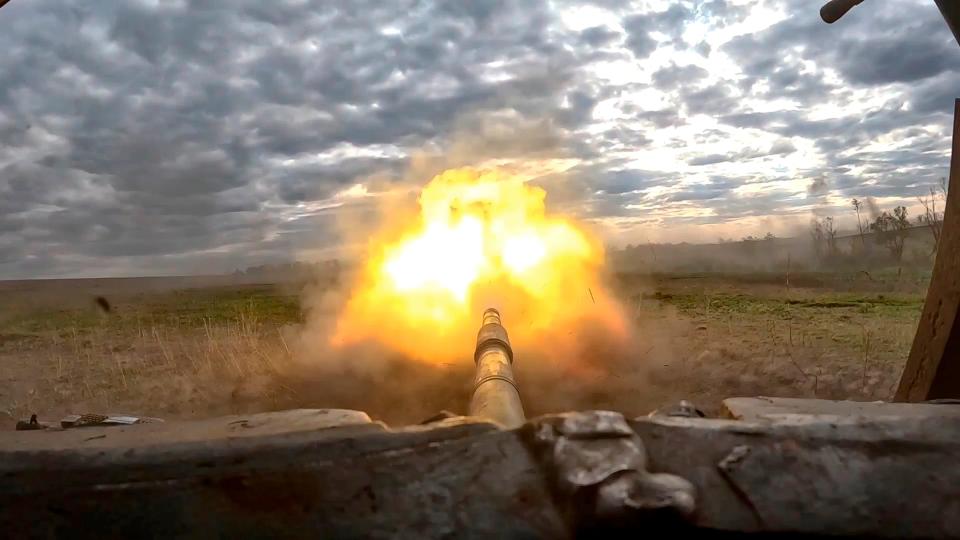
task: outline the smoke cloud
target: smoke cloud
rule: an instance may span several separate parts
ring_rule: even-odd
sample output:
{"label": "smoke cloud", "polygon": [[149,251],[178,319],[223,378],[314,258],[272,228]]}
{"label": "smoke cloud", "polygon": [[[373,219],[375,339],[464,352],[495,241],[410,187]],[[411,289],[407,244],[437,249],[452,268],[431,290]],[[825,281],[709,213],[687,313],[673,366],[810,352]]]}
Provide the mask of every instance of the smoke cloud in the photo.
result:
{"label": "smoke cloud", "polygon": [[[372,339],[342,347],[330,347],[328,338],[336,325],[339,306],[345,299],[344,288],[305,291],[304,299],[321,300],[311,311],[293,346],[296,363],[287,374],[286,382],[300,398],[299,406],[358,409],[392,425],[417,424],[443,410],[467,415],[474,375],[473,340],[464,342],[451,362],[429,363],[398,352]],[[649,386],[648,369],[655,343],[662,354],[668,339],[663,327],[649,333],[634,324],[627,336],[611,336],[608,328],[586,321],[582,326],[558,329],[535,340],[512,340],[515,353],[515,372],[526,414],[530,417],[553,412],[590,409],[618,410],[632,416],[645,414],[664,402]],[[508,333],[517,329],[506,316],[504,322]],[[480,313],[470,331],[474,333],[480,328]]]}
{"label": "smoke cloud", "polygon": [[808,187],[808,194],[812,196],[819,196],[824,194],[828,192],[829,188],[826,179],[822,177],[817,178],[813,179]]}
{"label": "smoke cloud", "polygon": [[[637,414],[649,411],[650,403],[638,398],[646,384],[647,360],[629,310],[622,306],[602,270],[579,287],[570,287],[552,317],[558,324],[533,331],[525,325],[533,323],[528,310],[539,308],[501,282],[477,287],[472,292],[477,307],[475,321],[458,330],[458,339],[451,343],[440,361],[425,361],[413,351],[387,345],[391,340],[377,339],[377,332],[397,331],[388,320],[367,320],[369,338],[336,345],[330,342],[351,299],[363,279],[363,266],[346,270],[335,286],[305,287],[302,300],[308,314],[295,345],[296,366],[290,371],[289,384],[313,406],[359,409],[389,423],[398,425],[416,423],[443,410],[466,415],[474,378],[473,349],[483,307],[497,307],[502,313],[516,356],[515,370],[528,416],[573,409],[606,408]],[[393,183],[390,190],[364,202],[365,218],[358,213],[338,226],[354,241],[391,234],[417,218],[416,194],[422,182],[451,167],[495,162],[499,168],[537,177],[538,173],[561,174],[550,165],[565,157],[561,142],[564,137],[548,122],[514,122],[507,118],[487,116],[472,120],[448,148],[427,148],[413,157],[402,179]],[[415,341],[425,331],[418,327]],[[588,316],[603,311],[604,317]]]}

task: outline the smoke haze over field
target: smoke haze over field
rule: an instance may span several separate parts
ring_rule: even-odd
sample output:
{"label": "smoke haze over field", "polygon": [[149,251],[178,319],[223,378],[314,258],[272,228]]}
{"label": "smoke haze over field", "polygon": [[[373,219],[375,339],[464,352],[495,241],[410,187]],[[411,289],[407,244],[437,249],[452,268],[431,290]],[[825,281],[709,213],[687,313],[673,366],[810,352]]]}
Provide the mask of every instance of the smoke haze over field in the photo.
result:
{"label": "smoke haze over field", "polygon": [[934,5],[924,0],[884,0],[856,9],[835,25],[823,24],[809,0],[647,0],[640,2],[379,2],[259,1],[10,2],[0,13],[0,210],[0,278],[164,274],[210,274],[307,255],[324,259],[356,246],[356,236],[338,223],[367,224],[368,211],[396,195],[398,186],[421,185],[439,170],[469,159],[551,160],[556,168],[533,181],[547,189],[549,209],[590,222],[612,244],[713,239],[771,232],[781,237],[805,226],[814,210],[839,213],[852,197],[874,197],[883,209],[912,200],[946,173],[950,111],[960,80],[960,53]]}

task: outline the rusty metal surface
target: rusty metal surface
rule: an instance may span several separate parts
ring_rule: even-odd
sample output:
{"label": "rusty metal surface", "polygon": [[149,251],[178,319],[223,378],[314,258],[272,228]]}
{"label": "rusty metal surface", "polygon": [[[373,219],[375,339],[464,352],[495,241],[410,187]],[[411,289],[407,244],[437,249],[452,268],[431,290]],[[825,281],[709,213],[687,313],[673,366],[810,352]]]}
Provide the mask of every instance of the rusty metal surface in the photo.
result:
{"label": "rusty metal surface", "polygon": [[648,460],[644,444],[621,414],[608,411],[589,411],[542,417],[532,421],[524,431],[546,470],[546,474],[570,528],[582,536],[635,529],[658,530],[685,523],[692,515],[696,507],[695,487],[680,476],[648,472]]}
{"label": "rusty metal surface", "polygon": [[720,414],[725,418],[755,422],[780,420],[788,416],[805,415],[809,418],[815,416],[841,416],[846,418],[865,417],[869,418],[888,417],[906,418],[911,417],[921,418],[951,416],[960,418],[960,406],[938,404],[841,401],[800,398],[737,397],[723,400]]}
{"label": "rusty metal surface", "polygon": [[[643,418],[627,422],[608,413],[574,413],[535,419],[518,430],[501,430],[490,424],[457,417],[398,431],[366,424],[221,440],[193,440],[127,447],[111,445],[73,449],[0,448],[0,526],[8,537],[161,537],[490,538],[564,538],[581,531],[585,514],[569,511],[583,501],[604,502],[590,506],[586,516],[639,516],[622,510],[643,506],[645,486],[627,479],[651,478],[664,493],[682,496],[685,480],[695,488],[696,510],[689,518],[671,524],[665,532],[712,533],[776,533],[916,538],[960,538],[960,419],[903,417],[851,418],[796,415],[761,423],[674,417]],[[634,535],[652,523],[671,523],[657,519],[628,520],[620,523]],[[24,432],[41,440],[46,432]],[[150,429],[148,425],[114,429]]]}
{"label": "rusty metal surface", "polygon": [[895,395],[896,401],[918,402],[931,399],[960,397],[960,331],[957,327],[957,316],[960,305],[960,100],[956,100],[954,106],[954,122],[952,152],[948,190],[943,221],[943,232],[937,252],[933,273],[915,338]]}
{"label": "rusty metal surface", "polygon": [[88,448],[137,448],[159,444],[189,443],[214,441],[223,445],[234,439],[279,436],[305,432],[312,432],[340,426],[352,426],[353,431],[382,432],[387,428],[382,424],[372,422],[365,412],[340,409],[298,409],[279,412],[226,416],[202,420],[105,427],[89,427],[61,430],[50,430],[39,432],[13,432],[0,437],[0,452],[12,452],[26,450],[74,450]]}
{"label": "rusty metal surface", "polygon": [[208,442],[182,443],[135,448],[104,448],[67,451],[0,452],[0,524],[8,537],[153,537],[388,538],[491,537],[499,530],[513,531],[515,537],[562,537],[564,530],[554,514],[537,465],[525,457],[525,448],[514,434],[498,430],[490,424],[457,423],[434,428],[387,433],[345,427],[277,436],[231,440],[229,445]]}
{"label": "rusty metal surface", "polygon": [[960,418],[806,416],[797,414],[762,423],[686,418],[657,417],[631,423],[648,448],[651,469],[681,475],[695,485],[698,493],[697,526],[728,531],[893,538],[960,538],[960,437]]}
{"label": "rusty metal surface", "polygon": [[[953,536],[960,525],[960,502],[956,501],[955,475],[942,476],[936,472],[944,457],[936,452],[916,451],[910,460],[903,460],[892,453],[876,452],[872,454],[854,453],[842,448],[807,444],[801,440],[787,440],[774,444],[746,444],[735,447],[720,465],[722,475],[756,512],[759,527],[800,532],[817,532],[842,536],[874,536],[884,531],[887,537],[898,538],[917,533],[920,528],[932,536]],[[933,511],[928,508],[913,508],[918,503],[914,495],[916,489],[924,489],[924,497],[953,497],[941,499],[943,507]],[[817,519],[812,520],[797,510],[809,510],[810,503],[804,508],[783,504],[794,499],[813,501],[821,510],[813,509]],[[877,496],[872,493],[892,489],[899,491],[896,500]],[[770,471],[791,467],[793,474],[770,475]],[[891,479],[897,479],[897,486],[880,486],[873,483]],[[922,483],[911,480],[917,474],[929,476]],[[862,516],[872,523],[852,520],[851,516]],[[912,515],[908,525],[900,518],[904,515]],[[784,491],[791,493],[789,499],[783,496]]]}

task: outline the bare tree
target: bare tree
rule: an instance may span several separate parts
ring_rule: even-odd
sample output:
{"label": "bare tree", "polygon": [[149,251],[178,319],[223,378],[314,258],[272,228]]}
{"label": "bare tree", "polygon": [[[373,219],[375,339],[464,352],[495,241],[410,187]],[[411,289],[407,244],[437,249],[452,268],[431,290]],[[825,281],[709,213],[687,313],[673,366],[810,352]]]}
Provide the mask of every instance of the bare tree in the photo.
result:
{"label": "bare tree", "polygon": [[855,210],[857,216],[858,230],[860,242],[859,248],[862,250],[866,250],[865,233],[865,228],[861,218],[861,211],[863,207],[863,202],[856,198],[852,198],[852,204]]}
{"label": "bare tree", "polygon": [[929,187],[929,195],[917,197],[923,208],[924,214],[917,217],[917,222],[926,225],[930,231],[934,239],[934,243],[932,253],[936,253],[939,245],[942,232],[943,216],[943,212],[938,209],[937,205],[938,201],[944,201],[945,206],[946,191],[945,178],[942,178],[939,187]]}
{"label": "bare tree", "polygon": [[838,232],[833,218],[829,216],[823,219],[823,231],[825,235],[827,243],[828,252],[830,256],[836,256],[838,253],[837,241],[836,240]]}
{"label": "bare tree", "polygon": [[892,213],[885,211],[880,214],[869,227],[874,231],[876,242],[885,246],[890,253],[892,258],[899,263],[901,261],[906,237],[910,224],[907,214],[907,209],[903,206],[897,206]]}
{"label": "bare tree", "polygon": [[817,218],[814,217],[811,221],[810,228],[811,226],[810,232],[815,254],[818,260],[823,260],[825,255],[824,245],[825,235],[822,222]]}

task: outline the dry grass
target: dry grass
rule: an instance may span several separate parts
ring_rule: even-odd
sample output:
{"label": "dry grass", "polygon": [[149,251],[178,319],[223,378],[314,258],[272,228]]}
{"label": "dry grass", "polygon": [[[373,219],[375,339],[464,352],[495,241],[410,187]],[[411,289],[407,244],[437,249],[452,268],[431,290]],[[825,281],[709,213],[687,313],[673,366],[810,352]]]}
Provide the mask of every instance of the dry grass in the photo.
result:
{"label": "dry grass", "polygon": [[662,391],[664,399],[691,398],[706,404],[705,409],[714,411],[722,398],[738,395],[755,395],[867,400],[891,399],[915,332],[923,302],[922,292],[879,293],[855,288],[803,288],[739,283],[707,277],[696,280],[661,280],[633,283],[633,297],[646,332],[671,336],[661,348],[665,360],[652,374],[655,385],[669,390]]}
{"label": "dry grass", "polygon": [[[395,422],[415,421],[440,408],[459,410],[469,389],[469,362],[443,374],[405,371],[397,364],[381,375],[357,374],[359,392],[318,372],[308,381],[300,369],[296,342],[302,317],[297,294],[265,286],[224,287],[138,292],[127,282],[128,289],[110,296],[111,313],[97,312],[92,295],[111,291],[75,289],[69,297],[64,290],[33,306],[20,297],[15,305],[0,298],[0,429],[12,429],[16,419],[35,413],[49,421],[69,413],[102,412],[185,418],[310,406],[351,406]],[[922,304],[922,290],[897,289],[897,294],[878,293],[872,279],[869,291],[824,286],[799,289],[752,280],[721,277],[686,278],[622,276],[621,295],[635,310],[641,343],[631,360],[644,375],[578,382],[574,387],[556,386],[556,373],[521,369],[530,413],[577,407],[617,408],[636,415],[680,399],[691,399],[712,413],[723,398],[738,395],[802,396],[827,398],[888,399],[892,393],[909,348]],[[410,389],[394,382],[409,379],[425,380],[434,387]],[[578,391],[576,396],[558,395],[560,387]],[[634,369],[630,363],[615,369]]]}
{"label": "dry grass", "polygon": [[[41,312],[7,323],[0,349],[0,375],[4,383],[0,396],[0,409],[11,421],[35,413],[46,419],[70,413],[102,411],[172,417],[186,417],[283,408],[291,393],[280,381],[283,368],[288,367],[292,358],[287,342],[291,321],[264,318],[262,304],[253,303],[223,307],[223,298],[216,298],[199,310],[160,296],[132,299],[114,306],[111,314],[97,314],[90,309],[72,310],[67,318],[63,312]],[[37,321],[37,317],[71,321],[52,329]],[[22,331],[25,326],[35,330]]]}

